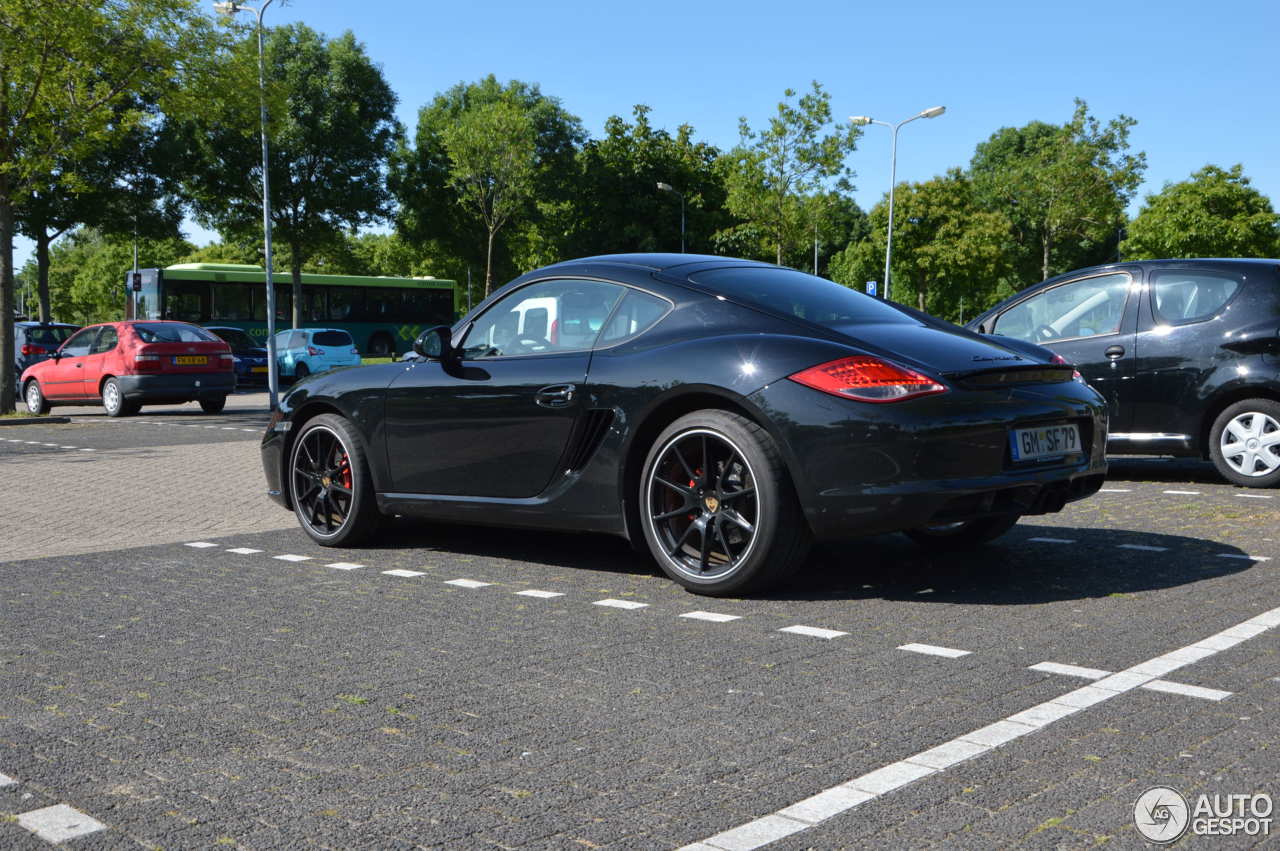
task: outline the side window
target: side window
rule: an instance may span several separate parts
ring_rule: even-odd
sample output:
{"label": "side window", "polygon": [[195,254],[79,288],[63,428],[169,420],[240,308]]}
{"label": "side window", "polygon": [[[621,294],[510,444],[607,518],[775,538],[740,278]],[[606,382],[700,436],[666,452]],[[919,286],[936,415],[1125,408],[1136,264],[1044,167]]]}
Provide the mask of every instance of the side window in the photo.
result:
{"label": "side window", "polygon": [[79,357],[88,355],[99,330],[99,327],[91,327],[80,331],[66,341],[61,350],[63,357]]}
{"label": "side window", "polygon": [[462,344],[464,358],[470,359],[574,351],[591,347],[625,289],[619,285],[593,281],[566,279],[539,282],[516,290],[491,306],[475,321]]}
{"label": "side window", "polygon": [[101,328],[99,335],[90,350],[89,354],[98,354],[110,352],[115,348],[118,342],[118,334],[115,328],[111,326],[106,326]]}
{"label": "side window", "polygon": [[597,345],[604,345],[614,343],[641,333],[653,325],[667,313],[671,306],[666,300],[635,290],[629,290],[599,338]]}
{"label": "side window", "polygon": [[165,318],[197,323],[208,321],[211,311],[211,289],[208,281],[170,281],[166,283],[165,306]]}
{"label": "side window", "polygon": [[1041,344],[1062,340],[1113,334],[1119,331],[1130,287],[1130,276],[1124,272],[1078,280],[1059,285],[1030,297],[1001,314],[995,322],[993,333]]}
{"label": "side window", "polygon": [[1206,320],[1216,315],[1240,288],[1240,281],[1221,273],[1200,272],[1157,271],[1152,276],[1150,288],[1152,309],[1157,320],[1162,324],[1175,325],[1187,324]]}
{"label": "side window", "polygon": [[214,285],[214,308],[212,314],[216,320],[246,320],[252,317],[252,298],[254,288],[248,284],[225,283]]}
{"label": "side window", "polygon": [[351,321],[363,314],[364,294],[359,287],[332,287],[328,293],[328,319],[336,321]]}

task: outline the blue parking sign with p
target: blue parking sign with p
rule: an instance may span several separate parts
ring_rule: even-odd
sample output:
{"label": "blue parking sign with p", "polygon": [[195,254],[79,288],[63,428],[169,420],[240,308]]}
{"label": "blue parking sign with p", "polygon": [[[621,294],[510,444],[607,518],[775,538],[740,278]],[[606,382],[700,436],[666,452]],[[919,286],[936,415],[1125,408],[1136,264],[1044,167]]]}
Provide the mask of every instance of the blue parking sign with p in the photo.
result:
{"label": "blue parking sign with p", "polygon": [[872,296],[877,296],[877,281],[872,280],[865,283],[865,293]]}

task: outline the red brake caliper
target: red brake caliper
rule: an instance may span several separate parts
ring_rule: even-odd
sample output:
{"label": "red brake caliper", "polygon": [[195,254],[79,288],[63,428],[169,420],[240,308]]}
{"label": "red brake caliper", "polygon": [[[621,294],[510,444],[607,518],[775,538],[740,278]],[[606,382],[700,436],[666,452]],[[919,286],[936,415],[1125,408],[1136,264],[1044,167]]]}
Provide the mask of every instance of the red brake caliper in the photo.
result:
{"label": "red brake caliper", "polygon": [[346,489],[352,489],[352,476],[348,456],[344,453],[340,461],[338,470],[342,484]]}

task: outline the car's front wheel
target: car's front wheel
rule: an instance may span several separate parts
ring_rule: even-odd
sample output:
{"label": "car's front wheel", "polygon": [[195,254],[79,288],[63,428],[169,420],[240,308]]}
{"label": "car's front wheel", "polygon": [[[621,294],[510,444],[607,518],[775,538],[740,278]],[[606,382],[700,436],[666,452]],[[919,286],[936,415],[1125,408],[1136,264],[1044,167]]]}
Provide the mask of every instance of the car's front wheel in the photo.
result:
{"label": "car's front wheel", "polygon": [[375,532],[381,519],[378,510],[368,463],[360,438],[347,420],[335,414],[322,414],[308,421],[293,443],[289,457],[290,486],[295,513],[303,528],[312,539],[325,546],[349,546],[363,541]]}
{"label": "car's front wheel", "polygon": [[1221,475],[1234,484],[1247,487],[1270,488],[1280,485],[1280,403],[1269,399],[1246,399],[1227,407],[1216,419],[1210,431],[1209,446],[1210,458]]}
{"label": "car's front wheel", "polygon": [[929,526],[906,530],[905,534],[918,544],[930,549],[941,550],[959,550],[975,547],[996,539],[1011,529],[1020,519],[1020,514],[1010,514]]}
{"label": "car's front wheel", "polygon": [[37,380],[35,379],[29,379],[25,388],[24,399],[29,412],[33,414],[39,415],[48,414],[50,407],[44,396]]}
{"label": "car's front wheel", "polygon": [[760,426],[734,413],[708,409],[686,415],[668,426],[651,446],[643,469],[639,499],[642,529],[651,552],[666,574],[695,593],[717,596],[735,595],[766,588],[783,580],[801,565],[811,544],[811,534],[795,496],[790,478],[772,437]]}

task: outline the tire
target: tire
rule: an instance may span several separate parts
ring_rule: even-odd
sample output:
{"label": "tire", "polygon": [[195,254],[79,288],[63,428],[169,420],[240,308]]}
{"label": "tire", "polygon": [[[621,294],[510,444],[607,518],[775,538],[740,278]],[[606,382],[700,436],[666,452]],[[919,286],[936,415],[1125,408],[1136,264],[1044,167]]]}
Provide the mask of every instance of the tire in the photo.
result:
{"label": "tire", "polygon": [[291,445],[287,475],[294,511],[304,531],[315,541],[324,546],[353,546],[376,534],[383,518],[378,511],[367,456],[359,436],[347,420],[335,414],[322,414],[308,421]]}
{"label": "tire", "polygon": [[301,380],[307,377],[311,374],[310,370],[306,363],[300,362],[295,364],[294,379],[296,381]]}
{"label": "tire", "polygon": [[1021,514],[1013,514],[981,518],[950,524],[905,530],[904,534],[920,545],[931,550],[944,551],[971,549],[996,539],[1011,529],[1019,521]]}
{"label": "tire", "polygon": [[1269,399],[1256,398],[1244,400],[1228,406],[1215,420],[1209,434],[1209,456],[1219,473],[1230,482],[1240,486],[1258,488],[1273,488],[1280,484],[1280,403]]}
{"label": "tire", "polygon": [[223,395],[204,398],[198,400],[203,412],[207,414],[217,414],[222,412],[225,406],[227,397]]}
{"label": "tire", "polygon": [[50,410],[50,406],[47,400],[44,396],[37,380],[33,379],[29,379],[24,389],[24,397],[29,413],[37,415],[42,415],[47,414]]}
{"label": "tire", "polygon": [[102,386],[102,402],[108,417],[116,417],[129,416],[136,413],[136,409],[126,400],[118,382],[115,378],[108,378]]}
{"label": "tire", "polygon": [[738,595],[775,586],[795,572],[805,558],[813,539],[776,444],[766,430],[739,415],[719,410],[703,410],[681,417],[662,431],[649,450],[641,476],[639,502],[642,529],[649,550],[666,575],[695,593],[712,596]]}
{"label": "tire", "polygon": [[370,356],[383,357],[394,355],[394,343],[390,336],[384,333],[377,333],[372,336],[369,341],[367,351]]}

